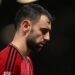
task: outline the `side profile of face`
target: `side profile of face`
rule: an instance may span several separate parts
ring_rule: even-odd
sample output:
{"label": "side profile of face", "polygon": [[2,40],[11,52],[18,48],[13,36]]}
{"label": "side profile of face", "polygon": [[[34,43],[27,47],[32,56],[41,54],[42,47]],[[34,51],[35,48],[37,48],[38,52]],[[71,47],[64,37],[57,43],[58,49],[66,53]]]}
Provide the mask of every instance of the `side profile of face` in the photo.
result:
{"label": "side profile of face", "polygon": [[43,15],[42,15],[39,20],[35,25],[33,25],[29,35],[28,34],[27,41],[28,47],[32,50],[37,51],[35,50],[39,51],[43,48],[46,43],[46,42],[50,40],[50,33],[51,27],[51,23],[47,16]]}

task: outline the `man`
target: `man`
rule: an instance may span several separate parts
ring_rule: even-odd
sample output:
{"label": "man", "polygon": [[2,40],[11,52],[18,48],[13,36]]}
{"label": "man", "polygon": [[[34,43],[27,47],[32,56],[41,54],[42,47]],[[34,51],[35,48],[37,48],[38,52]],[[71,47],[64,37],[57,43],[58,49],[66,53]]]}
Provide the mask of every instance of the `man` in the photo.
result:
{"label": "man", "polygon": [[5,48],[0,52],[0,75],[33,75],[33,65],[31,60],[28,55],[30,51],[39,52],[43,47],[46,43],[46,42],[50,40],[50,36],[51,24],[52,18],[51,16],[46,9],[45,9],[41,6],[37,4],[31,4],[27,5],[23,5],[19,11],[18,12],[15,18],[15,24],[16,32],[14,37],[11,43]]}

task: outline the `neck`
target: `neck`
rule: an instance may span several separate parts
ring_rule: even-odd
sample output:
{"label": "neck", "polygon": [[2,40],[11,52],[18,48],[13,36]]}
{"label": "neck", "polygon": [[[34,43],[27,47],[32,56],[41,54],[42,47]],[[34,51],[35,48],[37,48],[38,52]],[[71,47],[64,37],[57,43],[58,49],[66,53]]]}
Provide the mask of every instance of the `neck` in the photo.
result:
{"label": "neck", "polygon": [[13,45],[17,47],[21,55],[24,57],[28,54],[28,50],[27,45],[25,40],[24,42],[25,38],[21,36],[16,34],[12,42]]}

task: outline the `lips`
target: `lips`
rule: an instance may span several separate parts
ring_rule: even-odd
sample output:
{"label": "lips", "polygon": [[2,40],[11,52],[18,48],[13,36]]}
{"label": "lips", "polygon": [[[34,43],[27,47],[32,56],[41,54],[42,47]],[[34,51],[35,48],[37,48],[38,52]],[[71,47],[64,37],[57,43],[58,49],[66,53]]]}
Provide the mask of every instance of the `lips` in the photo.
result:
{"label": "lips", "polygon": [[40,44],[40,47],[43,47],[44,45],[45,44]]}
{"label": "lips", "polygon": [[44,43],[40,43],[39,46],[42,47],[46,44]]}

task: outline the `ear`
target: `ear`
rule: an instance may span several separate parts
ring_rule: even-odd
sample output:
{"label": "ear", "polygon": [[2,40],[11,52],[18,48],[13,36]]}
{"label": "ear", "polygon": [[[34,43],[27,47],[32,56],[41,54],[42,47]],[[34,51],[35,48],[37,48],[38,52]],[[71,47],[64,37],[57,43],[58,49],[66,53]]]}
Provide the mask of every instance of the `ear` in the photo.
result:
{"label": "ear", "polygon": [[22,28],[24,32],[28,32],[31,28],[31,22],[28,20],[23,20],[22,23]]}

